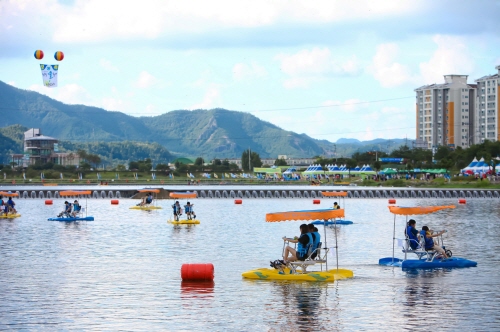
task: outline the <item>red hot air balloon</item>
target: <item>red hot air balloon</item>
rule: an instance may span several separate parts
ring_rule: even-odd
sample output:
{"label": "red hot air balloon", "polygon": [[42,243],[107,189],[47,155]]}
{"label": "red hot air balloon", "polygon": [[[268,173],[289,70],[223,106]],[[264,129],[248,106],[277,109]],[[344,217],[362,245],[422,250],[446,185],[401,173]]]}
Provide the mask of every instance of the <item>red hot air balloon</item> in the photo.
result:
{"label": "red hot air balloon", "polygon": [[34,52],[34,56],[37,60],[41,60],[44,56],[44,54],[42,50],[37,50]]}
{"label": "red hot air balloon", "polygon": [[64,55],[63,52],[59,51],[57,51],[56,53],[55,51],[54,58],[58,61],[62,61],[64,59]]}

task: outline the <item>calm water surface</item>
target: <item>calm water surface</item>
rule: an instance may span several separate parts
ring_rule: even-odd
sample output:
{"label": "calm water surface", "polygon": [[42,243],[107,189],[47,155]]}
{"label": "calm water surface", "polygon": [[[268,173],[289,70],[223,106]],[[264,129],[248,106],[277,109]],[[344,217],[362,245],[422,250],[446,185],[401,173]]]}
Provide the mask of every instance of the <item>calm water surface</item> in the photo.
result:
{"label": "calm water surface", "polygon": [[[122,198],[119,206],[111,206],[109,200],[89,200],[89,211],[95,218],[94,222],[68,223],[46,221],[63,209],[63,200],[54,200],[54,206],[45,206],[43,200],[18,199],[17,204],[23,217],[13,220],[0,219],[0,328],[5,330],[174,331],[274,331],[317,330],[340,331],[375,330],[491,331],[500,330],[500,313],[499,205],[497,200],[471,200],[455,209],[416,218],[418,228],[426,224],[435,229],[449,229],[444,242],[456,255],[478,261],[478,267],[465,269],[409,271],[377,265],[379,258],[391,256],[393,217],[388,211],[386,199],[346,200],[346,218],[355,222],[338,230],[340,266],[354,271],[355,278],[332,283],[280,282],[244,280],[241,276],[242,271],[269,266],[269,261],[280,258],[283,243],[280,237],[298,235],[299,222],[268,223],[264,221],[266,212],[317,208],[310,199],[244,199],[241,206],[228,199],[195,199],[195,210],[201,225],[174,227],[166,222],[170,215],[170,201],[159,201],[165,209],[153,212],[129,210],[135,201]],[[211,262],[215,267],[215,282],[206,284],[181,283],[180,272],[182,263]],[[456,200],[398,200],[398,205],[455,204]],[[334,246],[334,230],[327,228],[328,246]],[[398,236],[402,235],[405,219],[396,220]],[[331,206],[332,200],[322,200],[320,208]]]}

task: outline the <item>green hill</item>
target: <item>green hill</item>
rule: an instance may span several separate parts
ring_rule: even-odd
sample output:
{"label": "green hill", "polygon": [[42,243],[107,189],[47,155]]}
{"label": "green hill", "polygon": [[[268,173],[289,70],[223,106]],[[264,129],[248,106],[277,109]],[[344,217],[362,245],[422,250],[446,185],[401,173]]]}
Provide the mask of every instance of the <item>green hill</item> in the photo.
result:
{"label": "green hill", "polygon": [[[41,128],[44,135],[51,136],[66,142],[62,146],[68,146],[87,143],[91,153],[98,153],[91,150],[100,151],[99,145],[108,142],[141,142],[148,145],[157,143],[167,149],[161,153],[158,146],[152,146],[150,152],[157,156],[166,156],[165,151],[182,156],[203,157],[206,161],[215,158],[239,158],[248,148],[259,153],[262,158],[275,158],[281,154],[296,158],[322,155],[330,157],[335,154],[339,155],[340,145],[324,140],[316,140],[304,134],[298,134],[284,130],[268,122],[263,121],[248,113],[220,109],[187,111],[183,110],[171,111],[161,115],[152,117],[134,117],[118,112],[110,112],[103,109],[81,105],[67,105],[35,92],[16,88],[0,81],[0,111],[10,115],[2,118],[3,126],[18,124],[30,128]],[[347,156],[359,150],[373,148],[364,146],[360,144],[348,144],[343,148],[342,155]],[[108,148],[114,151],[110,146],[101,152],[109,154]],[[132,159],[127,157],[121,153],[121,158]],[[128,150],[123,147],[122,151]]]}

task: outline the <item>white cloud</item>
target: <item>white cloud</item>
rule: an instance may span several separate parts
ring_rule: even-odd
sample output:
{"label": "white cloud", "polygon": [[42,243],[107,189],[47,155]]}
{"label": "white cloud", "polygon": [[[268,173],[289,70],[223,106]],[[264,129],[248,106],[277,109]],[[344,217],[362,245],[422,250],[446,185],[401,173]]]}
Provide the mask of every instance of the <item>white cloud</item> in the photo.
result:
{"label": "white cloud", "polygon": [[339,107],[340,110],[347,112],[352,112],[361,108],[366,107],[366,104],[363,104],[361,100],[357,99],[349,99],[342,102],[343,101],[338,101],[328,100],[321,104],[324,106],[335,106]]}
{"label": "white cloud", "polygon": [[396,62],[399,52],[399,47],[393,43],[386,43],[378,46],[375,56],[373,57],[371,66],[368,68],[368,72],[372,74],[376,80],[378,80],[382,86],[387,88],[394,87],[413,82],[416,79],[411,75],[410,70],[407,66]]}
{"label": "white cloud", "polygon": [[187,108],[192,110],[199,109],[209,109],[214,108],[221,104],[220,90],[219,86],[215,84],[211,84],[207,90],[206,91],[202,101]]}
{"label": "white cloud", "polygon": [[437,44],[437,49],[429,60],[420,64],[421,79],[423,84],[439,83],[443,82],[443,76],[449,74],[470,74],[474,69],[474,62],[463,39],[458,37],[437,35],[433,37],[433,41]]}
{"label": "white cloud", "polygon": [[115,72],[119,72],[119,70],[116,66],[112,64],[112,62],[104,58],[101,58],[99,61],[100,66],[106,70],[108,71]]}
{"label": "white cloud", "polygon": [[251,64],[242,63],[238,63],[233,66],[233,80],[239,81],[257,78],[261,78],[267,76],[267,72],[264,67],[254,62],[249,63]]}
{"label": "white cloud", "polygon": [[146,71],[142,71],[139,75],[139,76],[135,83],[135,86],[143,89],[151,87],[157,84],[158,83],[158,79]]}
{"label": "white cloud", "polygon": [[222,29],[263,27],[272,25],[300,23],[309,24],[363,20],[365,19],[399,15],[413,12],[417,9],[395,0],[374,1],[364,0],[352,2],[337,0],[321,0],[312,2],[305,0],[291,2],[282,0],[275,1],[259,0],[216,0],[208,2],[203,0],[174,1],[152,0],[144,0],[137,6],[115,1],[85,0],[77,0],[73,6],[65,6],[46,0],[46,5],[50,4],[53,11],[58,14],[54,31],[54,42],[73,42],[136,38],[145,39],[154,39],[163,34],[172,35],[183,33],[196,33],[218,31]]}
{"label": "white cloud", "polygon": [[305,87],[309,86],[313,82],[318,81],[330,76],[337,76],[356,75],[359,71],[357,60],[355,56],[343,61],[334,58],[328,48],[320,48],[316,47],[311,50],[305,49],[291,55],[287,54],[280,54],[276,56],[277,60],[281,61],[280,67],[283,73],[290,77],[284,81],[284,86],[288,88]]}
{"label": "white cloud", "polygon": [[17,87],[15,82],[14,81],[10,81],[6,83],[10,85],[16,87]]}
{"label": "white cloud", "polygon": [[102,105],[101,107],[106,110],[113,111],[126,111],[127,108],[125,103],[122,99],[118,98],[108,97],[106,97],[102,99]]}
{"label": "white cloud", "polygon": [[46,87],[42,85],[31,85],[28,89],[45,95],[49,97],[67,104],[81,104],[85,105],[101,107],[100,103],[96,101],[86,89],[81,86],[77,84],[68,84],[60,87],[51,89]]}

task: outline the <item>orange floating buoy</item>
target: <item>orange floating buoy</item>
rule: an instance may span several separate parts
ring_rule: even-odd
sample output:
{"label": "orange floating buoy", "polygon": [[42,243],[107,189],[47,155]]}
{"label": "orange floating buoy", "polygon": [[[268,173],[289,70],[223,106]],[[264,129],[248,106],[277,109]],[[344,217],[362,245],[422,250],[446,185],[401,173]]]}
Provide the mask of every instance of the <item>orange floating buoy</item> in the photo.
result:
{"label": "orange floating buoy", "polygon": [[214,279],[214,268],[213,264],[209,263],[202,263],[198,264],[183,264],[181,268],[181,277],[183,281],[189,280],[192,281],[210,281]]}
{"label": "orange floating buoy", "polygon": [[459,199],[458,202],[460,204],[466,204],[466,199]]}
{"label": "orange floating buoy", "polygon": [[235,199],[234,203],[237,204],[242,204],[242,200],[240,199]]}
{"label": "orange floating buoy", "polygon": [[119,200],[115,199],[112,199],[111,202],[112,205],[118,205],[119,204]]}
{"label": "orange floating buoy", "polygon": [[395,204],[396,202],[396,200],[394,199],[389,199],[388,202],[390,204]]}
{"label": "orange floating buoy", "polygon": [[314,199],[313,202],[313,204],[320,204],[320,200],[318,199]]}
{"label": "orange floating buoy", "polygon": [[53,204],[53,200],[45,200],[45,205],[52,205]]}

